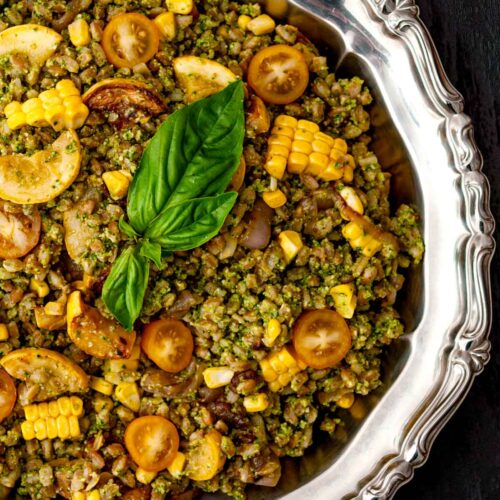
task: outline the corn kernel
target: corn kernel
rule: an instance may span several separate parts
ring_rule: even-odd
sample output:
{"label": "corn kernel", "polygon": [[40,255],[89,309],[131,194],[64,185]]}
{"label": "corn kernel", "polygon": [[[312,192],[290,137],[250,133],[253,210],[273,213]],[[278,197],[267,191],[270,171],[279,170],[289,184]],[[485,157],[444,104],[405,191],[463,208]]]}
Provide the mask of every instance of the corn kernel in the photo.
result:
{"label": "corn kernel", "polygon": [[57,104],[45,110],[44,116],[46,120],[52,128],[56,131],[61,131],[65,124],[64,119],[65,121],[65,107],[61,104]]}
{"label": "corn kernel", "polygon": [[344,172],[344,168],[339,168],[335,162],[331,162],[326,169],[322,170],[318,175],[321,179],[328,181],[338,180],[342,178]]}
{"label": "corn kernel", "polygon": [[353,181],[353,177],[354,173],[353,169],[350,165],[346,165],[343,170],[344,170],[343,175],[343,181],[349,183]]}
{"label": "corn kernel", "polygon": [[54,88],[41,92],[38,97],[42,102],[43,108],[48,109],[53,106],[61,105],[63,101],[57,89]]}
{"label": "corn kernel", "polygon": [[110,193],[111,197],[115,200],[121,199],[127,194],[130,183],[130,181],[127,177],[122,171],[111,171],[105,172],[102,176],[103,180],[107,187]]}
{"label": "corn kernel", "polygon": [[335,143],[333,138],[330,136],[322,132],[316,132],[314,135],[314,139],[325,143],[329,146],[330,150],[334,145]]}
{"label": "corn kernel", "polygon": [[349,319],[353,317],[354,313],[357,303],[357,298],[355,294],[355,287],[353,283],[334,286],[330,291],[333,298],[335,310],[344,318]]}
{"label": "corn kernel", "polygon": [[105,371],[111,371],[109,372],[119,373],[125,370],[135,371],[139,368],[139,363],[138,359],[134,359],[128,358],[130,359],[123,359],[107,360],[104,365]]}
{"label": "corn kernel", "polygon": [[283,348],[282,350],[277,353],[277,357],[282,366],[283,366],[288,369],[293,367],[296,366],[296,361],[295,359],[287,348]]}
{"label": "corn kernel", "polygon": [[101,500],[101,496],[99,491],[97,490],[93,490],[87,494],[87,499],[85,500]]}
{"label": "corn kernel", "polygon": [[58,435],[57,422],[55,417],[48,417],[46,421],[47,431],[47,438],[50,439],[54,439],[59,436]]}
{"label": "corn kernel", "polygon": [[166,12],[158,15],[154,20],[154,21],[158,28],[162,37],[169,41],[175,39],[176,35],[176,23],[175,14],[172,12]]}
{"label": "corn kernel", "polygon": [[265,411],[269,406],[269,400],[267,394],[263,393],[258,394],[250,395],[244,398],[243,404],[247,412],[251,413]]}
{"label": "corn kernel", "polygon": [[264,167],[267,172],[272,176],[278,179],[282,178],[286,169],[287,164],[287,160],[282,156],[271,156],[267,161]]}
{"label": "corn kernel", "polygon": [[270,16],[266,14],[262,14],[251,20],[247,25],[247,29],[257,36],[262,35],[268,34],[274,31],[276,25],[274,20]]}
{"label": "corn kernel", "polygon": [[287,373],[282,373],[284,374],[280,374],[278,378],[278,381],[282,387],[283,387],[287,386],[290,382],[292,377],[291,374]]}
{"label": "corn kernel", "polygon": [[49,289],[48,285],[43,281],[35,280],[37,279],[32,278],[30,281],[30,290],[37,294],[38,298],[42,298],[48,295],[50,290]]}
{"label": "corn kernel", "polygon": [[347,224],[342,228],[342,233],[345,238],[349,240],[353,240],[362,237],[364,234],[363,228],[359,225],[354,222],[351,222]]}
{"label": "corn kernel", "polygon": [[31,440],[35,438],[34,423],[35,422],[29,421],[23,421],[21,425],[21,429],[22,435],[25,440]]}
{"label": "corn kernel", "polygon": [[61,99],[64,99],[70,96],[79,96],[80,94],[73,81],[69,79],[65,79],[60,81],[56,84],[55,88],[58,92]]}
{"label": "corn kernel", "polygon": [[68,399],[70,399],[71,414],[78,417],[82,415],[83,413],[83,403],[82,399],[76,396],[72,396]]}
{"label": "corn kernel", "polygon": [[299,141],[304,141],[312,144],[313,140],[314,140],[314,136],[310,131],[303,129],[298,128],[295,132],[294,136],[294,140]]}
{"label": "corn kernel", "polygon": [[268,141],[269,146],[270,145],[279,145],[285,147],[289,150],[291,149],[292,144],[292,140],[289,138],[285,136],[279,135],[271,135]]}
{"label": "corn kernel", "polygon": [[312,134],[319,133],[320,129],[319,125],[313,122],[306,120],[299,120],[297,126],[300,129],[308,131]]}
{"label": "corn kernel", "polygon": [[27,115],[28,115],[34,111],[40,110],[44,108],[43,107],[42,101],[38,98],[32,98],[25,101],[22,105],[22,112],[23,112]]}
{"label": "corn kernel", "polygon": [[271,158],[276,156],[280,156],[285,158],[286,160],[288,157],[290,152],[289,149],[283,146],[275,144],[268,146],[267,154],[267,158]]}
{"label": "corn kernel", "polygon": [[276,372],[271,366],[269,359],[266,358],[260,361],[260,365],[263,375],[264,379],[269,382],[276,380],[278,376]]}
{"label": "corn kernel", "polygon": [[320,153],[327,156],[328,157],[330,153],[331,149],[331,147],[325,142],[321,140],[315,139],[312,143],[312,150],[315,152]]}
{"label": "corn kernel", "polygon": [[46,420],[44,419],[38,419],[38,420],[34,422],[34,430],[36,439],[41,440],[47,439],[47,431]]}
{"label": "corn kernel", "polygon": [[191,13],[194,7],[193,0],[166,0],[166,3],[168,10],[176,14],[186,15]]}
{"label": "corn kernel", "polygon": [[272,355],[268,357],[268,361],[272,370],[279,374],[284,367],[278,356],[277,352],[276,354]]}
{"label": "corn kernel", "polygon": [[360,198],[352,187],[344,187],[339,193],[349,207],[356,212],[362,215],[364,212],[364,208],[362,202]]}
{"label": "corn kernel", "polygon": [[55,301],[51,301],[53,302],[47,302],[44,307],[44,310],[47,315],[52,316],[60,316],[64,315],[66,311],[66,307],[64,303]]}
{"label": "corn kernel", "polygon": [[4,111],[5,116],[8,118],[13,115],[20,112],[23,112],[21,103],[17,101],[13,101],[11,102],[5,106]]}
{"label": "corn kernel", "polygon": [[80,434],[80,429],[79,424],[78,417],[74,415],[72,415],[68,417],[68,421],[69,433],[71,437],[78,437]]}
{"label": "corn kernel", "polygon": [[222,387],[230,383],[234,375],[234,371],[228,367],[213,367],[203,370],[203,376],[207,387],[211,388],[215,388]]}
{"label": "corn kernel", "polygon": [[26,113],[26,123],[31,126],[38,127],[43,127],[49,124],[45,118],[45,112],[43,108],[36,109],[34,109],[28,113]]}
{"label": "corn kernel", "polygon": [[140,395],[138,387],[135,382],[120,382],[117,386],[115,390],[115,396],[118,401],[125,406],[131,410],[135,412],[139,411],[140,407]]}
{"label": "corn kernel", "polygon": [[338,151],[343,155],[347,154],[348,148],[346,141],[340,138],[336,138],[338,139],[334,139],[334,145],[333,143],[332,149],[334,149]]}
{"label": "corn kernel", "polygon": [[364,256],[371,257],[377,253],[382,247],[382,243],[374,238],[372,237],[367,237],[361,244],[362,249],[361,252]]}
{"label": "corn kernel", "polygon": [[348,164],[353,170],[356,166],[355,161],[353,156],[349,154],[350,155],[345,155],[347,156]]}
{"label": "corn kernel", "polygon": [[271,132],[271,134],[279,135],[289,137],[287,138],[293,139],[295,134],[295,130],[291,127],[283,126],[279,125],[275,125]]}
{"label": "corn kernel", "polygon": [[9,332],[8,328],[6,324],[1,323],[0,326],[0,341],[5,341],[9,339]]}
{"label": "corn kernel", "polygon": [[246,30],[248,25],[252,20],[253,19],[249,16],[247,15],[240,15],[237,22],[239,28],[244,31]]}
{"label": "corn kernel", "polygon": [[300,250],[303,246],[302,240],[300,236],[297,232],[293,231],[284,231],[279,234],[278,239],[281,247],[285,256],[287,263],[291,262],[296,256]]}
{"label": "corn kernel", "polygon": [[317,152],[313,152],[309,157],[309,161],[308,166],[305,173],[309,173],[313,175],[320,175],[327,167],[329,163],[329,158],[324,154]]}
{"label": "corn kernel", "polygon": [[340,151],[337,149],[333,148],[330,152],[330,157],[334,162],[341,163],[343,164],[345,159],[345,154]]}
{"label": "corn kernel", "polygon": [[58,398],[57,401],[59,409],[59,414],[63,416],[69,416],[71,413],[71,405],[70,401],[68,397],[64,396],[65,397]]}
{"label": "corn kernel", "polygon": [[91,40],[89,26],[85,19],[80,18],[72,22],[68,27],[69,36],[72,43],[75,47],[81,47],[85,46],[89,44]]}
{"label": "corn kernel", "polygon": [[16,130],[26,125],[27,123],[27,118],[25,113],[21,111],[13,114],[7,119],[7,124],[10,130]]}
{"label": "corn kernel", "polygon": [[96,391],[108,396],[112,394],[114,389],[113,385],[109,382],[101,378],[96,377],[92,377],[90,380],[90,387]]}
{"label": "corn kernel", "polygon": [[157,472],[150,472],[138,467],[136,471],[136,477],[137,481],[143,484],[150,484],[157,476]]}
{"label": "corn kernel", "polygon": [[287,167],[288,172],[295,174],[299,174],[305,171],[308,164],[309,160],[308,156],[304,153],[292,152],[288,158]]}
{"label": "corn kernel", "polygon": [[294,140],[292,144],[292,149],[291,147],[292,152],[301,153],[306,155],[310,155],[312,152],[312,147],[311,143],[304,141]]}
{"label": "corn kernel", "polygon": [[59,406],[57,400],[53,400],[55,401],[50,401],[48,404],[48,413],[50,417],[54,417],[54,418],[58,416],[60,412],[59,410]]}
{"label": "corn kernel", "polygon": [[271,208],[279,208],[285,205],[287,201],[286,195],[279,189],[273,191],[263,192],[263,198],[264,202]]}
{"label": "corn kernel", "polygon": [[279,115],[275,120],[275,126],[281,126],[290,127],[294,129],[296,128],[298,124],[298,120],[295,118],[291,116],[287,115]]}
{"label": "corn kernel", "polygon": [[59,415],[56,420],[58,436],[61,440],[67,439],[70,435],[70,431],[69,427],[68,418],[63,415]]}
{"label": "corn kernel", "polygon": [[48,418],[49,414],[48,408],[48,404],[47,402],[43,402],[38,404],[38,408],[39,418],[44,419]]}
{"label": "corn kernel", "polygon": [[73,492],[72,495],[71,500],[86,500],[86,496],[84,492],[78,491],[80,492]]}
{"label": "corn kernel", "polygon": [[70,129],[77,129],[83,126],[89,114],[89,110],[87,106],[81,102],[75,106],[65,107],[64,120],[64,124],[65,128]]}
{"label": "corn kernel", "polygon": [[353,393],[347,393],[342,396],[336,403],[339,407],[344,409],[348,409],[353,405],[355,398]]}
{"label": "corn kernel", "polygon": [[276,380],[274,381],[269,383],[269,387],[272,392],[278,392],[282,387],[282,386],[278,380]]}
{"label": "corn kernel", "polygon": [[186,455],[181,452],[177,452],[167,469],[171,475],[175,478],[180,477],[184,469],[186,461]]}
{"label": "corn kernel", "polygon": [[280,323],[277,319],[273,318],[268,322],[264,337],[264,344],[267,346],[272,346],[281,333],[282,328]]}
{"label": "corn kernel", "polygon": [[32,405],[25,406],[24,409],[25,416],[26,420],[33,422],[37,420],[39,418],[38,405],[34,404],[30,404]]}

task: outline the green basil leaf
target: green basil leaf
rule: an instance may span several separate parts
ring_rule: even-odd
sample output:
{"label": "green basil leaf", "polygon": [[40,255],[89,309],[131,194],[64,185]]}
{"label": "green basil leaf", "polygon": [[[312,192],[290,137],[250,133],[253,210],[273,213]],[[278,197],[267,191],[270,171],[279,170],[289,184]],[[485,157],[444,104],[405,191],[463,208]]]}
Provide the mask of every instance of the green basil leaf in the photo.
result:
{"label": "green basil leaf", "polygon": [[139,238],[140,236],[130,224],[126,222],[123,216],[122,216],[119,221],[119,229],[127,236],[132,239]]}
{"label": "green basil leaf", "polygon": [[155,242],[146,239],[140,242],[140,248],[139,252],[141,256],[145,257],[154,262],[157,268],[160,269],[162,268],[162,249],[159,243]]}
{"label": "green basil leaf", "polygon": [[160,244],[163,250],[174,251],[190,250],[202,245],[218,234],[227,216],[233,207],[238,194],[232,191],[215,196],[188,200],[163,210],[152,223],[146,232],[146,238]]}
{"label": "green basil leaf", "polygon": [[149,225],[163,210],[191,199],[216,195],[224,192],[238,166],[242,154],[245,124],[243,101],[244,97],[243,83],[237,80],[218,93],[187,106],[171,115],[161,126],[146,148],[128,193],[127,211],[130,223],[137,232],[143,234]]}
{"label": "green basil leaf", "polygon": [[118,321],[130,332],[133,328],[134,322],[138,317],[142,308],[146,288],[148,283],[149,273],[149,262],[145,257],[140,255],[138,247],[130,247],[123,251],[114,263],[111,271],[104,284],[102,296],[104,303]]}

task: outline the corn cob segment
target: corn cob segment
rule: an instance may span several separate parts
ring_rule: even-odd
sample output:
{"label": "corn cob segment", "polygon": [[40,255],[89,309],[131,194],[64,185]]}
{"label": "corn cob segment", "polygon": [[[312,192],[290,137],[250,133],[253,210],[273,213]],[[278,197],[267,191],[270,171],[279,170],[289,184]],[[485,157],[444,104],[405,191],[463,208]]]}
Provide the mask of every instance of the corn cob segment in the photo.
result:
{"label": "corn cob segment", "polygon": [[260,365],[264,380],[269,383],[269,387],[273,392],[277,392],[288,384],[291,380],[293,376],[306,368],[304,364],[295,358],[287,347],[285,345],[280,351],[274,352],[269,355],[260,362]]}

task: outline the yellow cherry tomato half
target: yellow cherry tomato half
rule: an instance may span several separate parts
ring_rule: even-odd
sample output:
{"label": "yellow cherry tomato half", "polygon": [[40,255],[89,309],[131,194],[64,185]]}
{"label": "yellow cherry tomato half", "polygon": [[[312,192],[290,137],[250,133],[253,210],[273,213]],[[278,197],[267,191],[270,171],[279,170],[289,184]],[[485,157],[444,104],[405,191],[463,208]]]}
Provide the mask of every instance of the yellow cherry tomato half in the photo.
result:
{"label": "yellow cherry tomato half", "polygon": [[16,401],[17,395],[16,387],[12,379],[5,370],[0,368],[0,422],[1,422],[10,415],[12,411]]}
{"label": "yellow cherry tomato half", "polygon": [[138,13],[124,13],[114,16],[104,29],[102,40],[102,46],[107,58],[109,62],[118,67],[132,68],[138,64],[147,62],[155,55],[158,50],[159,42],[159,32],[154,22],[143,15]]}
{"label": "yellow cherry tomato half", "polygon": [[345,320],[337,312],[327,309],[321,309],[304,312],[295,323],[293,327],[293,345],[298,358],[310,367],[317,369],[323,369],[332,367],[339,363],[346,355],[351,347],[352,342],[352,338],[350,330]]}
{"label": "yellow cherry tomato half", "polygon": [[124,437],[127,450],[136,464],[143,469],[149,472],[158,472],[167,468],[177,452],[179,445],[179,436],[176,428],[172,422],[165,418],[160,416],[143,416],[134,420],[127,426]]}
{"label": "yellow cherry tomato half", "polygon": [[288,104],[298,99],[305,91],[309,82],[309,72],[307,63],[302,53],[296,48],[285,45],[274,45],[263,49],[254,56],[250,63],[248,73],[248,83],[259,97],[271,104]]}

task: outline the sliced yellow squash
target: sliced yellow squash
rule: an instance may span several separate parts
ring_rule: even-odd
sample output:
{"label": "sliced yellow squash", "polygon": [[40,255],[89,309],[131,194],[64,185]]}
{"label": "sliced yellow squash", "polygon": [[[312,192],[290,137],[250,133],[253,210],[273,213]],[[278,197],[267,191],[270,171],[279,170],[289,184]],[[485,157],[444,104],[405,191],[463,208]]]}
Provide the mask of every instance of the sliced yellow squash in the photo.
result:
{"label": "sliced yellow squash", "polygon": [[13,351],[4,356],[0,361],[1,366],[13,377],[23,381],[33,390],[33,401],[41,401],[54,398],[66,392],[74,393],[87,391],[88,385],[88,376],[77,364],[65,356],[55,351],[42,348],[22,348]]}
{"label": "sliced yellow squash", "polygon": [[26,24],[12,27],[0,32],[0,56],[10,53],[21,53],[27,56],[30,62],[37,66],[43,66],[47,60],[56,50],[59,44],[62,40],[62,36],[55,31],[44,26],[33,24]]}
{"label": "sliced yellow squash", "polygon": [[77,134],[72,130],[67,130],[62,133],[50,147],[31,156],[17,155],[9,155],[0,157],[0,198],[19,204],[34,204],[47,202],[57,197],[71,185],[79,173],[81,162],[81,148]]}
{"label": "sliced yellow squash", "polygon": [[193,56],[182,56],[173,60],[174,71],[181,87],[185,93],[187,102],[191,103],[211,95],[218,92],[237,79],[236,75],[226,67],[221,64],[209,59]]}

